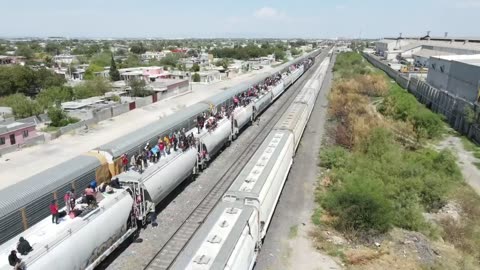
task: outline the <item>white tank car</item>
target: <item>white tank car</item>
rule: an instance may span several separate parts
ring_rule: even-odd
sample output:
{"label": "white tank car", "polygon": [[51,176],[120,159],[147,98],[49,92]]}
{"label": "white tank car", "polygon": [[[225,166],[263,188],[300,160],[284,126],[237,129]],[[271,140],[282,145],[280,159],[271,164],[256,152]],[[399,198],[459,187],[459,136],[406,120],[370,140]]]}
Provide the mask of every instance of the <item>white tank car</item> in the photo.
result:
{"label": "white tank car", "polygon": [[208,133],[201,137],[201,141],[206,147],[208,154],[211,156],[215,155],[225,144],[225,143],[231,139],[232,131],[232,125],[230,120],[226,118],[222,118],[218,123],[216,128],[212,132]]}
{"label": "white tank car", "polygon": [[283,92],[285,90],[284,83],[282,80],[271,90],[273,96],[273,100],[277,99]]}
{"label": "white tank car", "polygon": [[267,93],[261,96],[254,100],[255,112],[255,118],[266,109],[273,99],[272,93],[271,92],[267,92]]}
{"label": "white tank car", "polygon": [[122,173],[117,176],[120,182],[142,182],[152,201],[156,205],[162,201],[165,197],[181,183],[192,174],[197,160],[197,152],[196,148],[190,147],[184,152],[179,149],[176,153],[172,150],[171,154],[166,157],[162,156],[158,162],[151,165],[145,169],[143,173],[132,170]]}
{"label": "white tank car", "polygon": [[115,189],[115,194],[105,194],[103,199],[98,202],[98,207],[87,215],[73,218],[67,217],[61,218],[59,225],[53,224],[50,216],[46,218],[10,241],[5,243],[1,247],[4,260],[0,260],[0,269],[13,269],[8,264],[7,257],[10,250],[16,249],[16,242],[21,235],[29,242],[34,250],[27,255],[21,257],[28,270],[60,269],[65,270],[93,269],[96,265],[130,235],[135,230],[127,228],[127,222],[130,218],[133,202],[131,195],[125,189]]}
{"label": "white tank car", "polygon": [[260,217],[261,239],[265,236],[270,221],[293,160],[294,150],[294,141],[290,131],[278,130],[273,130],[267,137],[224,195],[223,201],[227,202],[242,201],[246,205],[254,206],[259,212]]}
{"label": "white tank car", "polygon": [[232,114],[235,122],[235,127],[237,130],[237,134],[239,130],[240,130],[251,121],[253,114],[253,101],[246,106],[239,107],[235,108],[235,109]]}
{"label": "white tank car", "polygon": [[291,74],[287,76],[285,72],[283,75],[282,73],[282,80],[283,78],[285,88],[288,88],[292,83],[292,78]]}
{"label": "white tank car", "polygon": [[259,249],[257,248],[260,238],[259,231],[258,210],[251,206],[244,205],[240,202],[232,203],[224,202],[220,202],[214,209],[177,258],[170,269],[175,270],[205,270],[209,269],[248,270],[253,268]]}

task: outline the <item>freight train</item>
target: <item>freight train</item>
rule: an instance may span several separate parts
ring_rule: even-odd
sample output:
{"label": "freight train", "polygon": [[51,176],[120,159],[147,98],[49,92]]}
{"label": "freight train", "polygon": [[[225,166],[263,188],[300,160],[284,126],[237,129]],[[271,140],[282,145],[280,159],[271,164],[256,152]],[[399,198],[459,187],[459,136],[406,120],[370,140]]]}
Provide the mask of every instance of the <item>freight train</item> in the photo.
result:
{"label": "freight train", "polygon": [[[74,158],[0,192],[2,199],[0,211],[1,242],[0,253],[6,258],[11,250],[15,248],[18,237],[24,236],[33,247],[33,251],[23,258],[22,262],[30,269],[93,269],[125,240],[133,237],[147,221],[152,205],[157,205],[174,189],[186,179],[206,167],[211,158],[238,136],[239,132],[272,103],[312,65],[314,58],[319,52],[315,51],[311,53],[277,68],[268,75],[261,75],[248,82],[225,91],[218,95],[202,101],[146,127],[140,128],[127,135],[80,156]],[[122,184],[110,192],[99,193],[95,207],[85,206],[80,215],[73,217],[68,216],[61,218],[60,224],[52,224],[48,209],[52,199],[57,199],[58,205],[64,205],[63,196],[69,189],[74,188],[77,196],[94,179],[98,179],[101,174],[112,176]],[[150,164],[144,171],[130,170],[121,172],[120,158],[124,153],[129,157],[136,154],[144,148],[146,144],[156,145],[158,138],[181,130],[195,137],[195,146],[176,151],[154,163]],[[210,130],[198,129],[197,116],[208,114],[212,115],[226,108],[233,108],[228,115],[218,119],[215,128]],[[235,104],[234,97],[244,96],[248,90],[264,84],[267,79],[273,77],[281,78],[263,91],[257,91],[258,95],[241,104]],[[9,269],[6,260],[0,261],[0,269]]]}
{"label": "freight train", "polygon": [[221,201],[213,210],[178,256],[170,269],[195,269],[199,270],[216,269],[245,270],[253,268],[282,190],[287,178],[297,148],[313,108],[330,61],[328,57],[321,64],[315,74],[307,83],[243,169],[226,192]]}

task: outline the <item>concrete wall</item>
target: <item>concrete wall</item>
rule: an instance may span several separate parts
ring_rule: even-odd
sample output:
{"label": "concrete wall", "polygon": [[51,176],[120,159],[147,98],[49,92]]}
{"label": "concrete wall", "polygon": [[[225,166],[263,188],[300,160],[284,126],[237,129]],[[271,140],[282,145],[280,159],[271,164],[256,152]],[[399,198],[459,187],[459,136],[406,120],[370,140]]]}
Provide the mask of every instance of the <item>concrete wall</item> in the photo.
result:
{"label": "concrete wall", "polygon": [[450,64],[451,62],[447,60],[439,58],[431,57],[429,61],[430,63],[428,69],[429,67],[427,78],[427,82],[434,87],[440,89],[446,90],[448,87],[448,79],[449,81],[448,75],[450,71]]}
{"label": "concrete wall", "polygon": [[112,108],[113,117],[117,116],[121,114],[125,113],[129,111],[129,104],[127,103],[123,103],[125,104],[120,104]]}
{"label": "concrete wall", "polygon": [[21,145],[18,144],[0,148],[0,156],[5,154],[13,152],[25,147],[33,146],[34,145],[44,143],[45,139],[44,135],[34,135],[36,136],[30,138],[27,140]]}
{"label": "concrete wall", "polygon": [[472,102],[476,102],[478,94],[479,89],[480,73],[480,66],[471,65],[461,62],[452,61],[450,67],[448,86],[446,90],[467,100]]}

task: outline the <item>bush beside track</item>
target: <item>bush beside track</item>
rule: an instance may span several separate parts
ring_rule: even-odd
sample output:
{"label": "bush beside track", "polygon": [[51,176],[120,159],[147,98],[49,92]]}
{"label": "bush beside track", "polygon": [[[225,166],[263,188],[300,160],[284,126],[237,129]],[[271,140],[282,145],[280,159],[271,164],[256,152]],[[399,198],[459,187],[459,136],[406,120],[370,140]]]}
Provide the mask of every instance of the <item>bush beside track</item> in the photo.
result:
{"label": "bush beside track", "polygon": [[[374,268],[391,266],[398,258],[407,262],[392,269],[424,268],[429,269],[477,269],[480,258],[480,213],[480,199],[472,189],[465,184],[453,154],[447,151],[438,151],[430,145],[445,133],[445,125],[441,116],[432,112],[422,105],[411,95],[389,79],[384,73],[374,68],[358,53],[343,53],[338,55],[334,68],[334,82],[329,99],[329,121],[327,129],[327,139],[320,153],[320,165],[327,173],[322,175],[316,197],[319,206],[312,219],[318,228],[314,235],[317,247],[341,258],[354,269],[370,269],[366,264]],[[424,239],[432,254],[442,253],[431,257],[417,250],[417,256],[408,257],[408,251],[402,258],[397,256],[393,243],[399,238],[407,238],[415,232],[415,239]],[[460,223],[448,217],[437,220],[427,220],[425,216],[434,215],[455,204],[461,216]],[[352,245],[334,244],[324,232],[335,230]],[[454,244],[455,248],[446,245],[441,240]],[[386,243],[380,248],[380,242]]]}

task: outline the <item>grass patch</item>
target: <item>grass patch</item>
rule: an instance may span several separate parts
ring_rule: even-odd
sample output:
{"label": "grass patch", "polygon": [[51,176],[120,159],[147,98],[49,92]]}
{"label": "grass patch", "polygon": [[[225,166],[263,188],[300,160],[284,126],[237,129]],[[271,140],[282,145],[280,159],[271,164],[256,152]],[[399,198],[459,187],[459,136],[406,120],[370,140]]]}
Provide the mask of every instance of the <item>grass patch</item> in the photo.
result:
{"label": "grass patch", "polygon": [[298,225],[294,225],[296,226],[291,226],[289,232],[289,239],[292,239],[298,236]]}
{"label": "grass patch", "polygon": [[322,211],[320,207],[316,208],[312,216],[312,222],[313,224],[318,226],[322,224],[321,223]]}
{"label": "grass patch", "polygon": [[480,162],[473,162],[472,164],[475,166],[479,169],[480,169]]}
{"label": "grass patch", "polygon": [[464,149],[471,152],[475,152],[480,151],[480,147],[478,146],[474,143],[464,136],[461,136],[460,138],[463,145]]}
{"label": "grass patch", "polygon": [[[358,55],[348,53],[339,55],[335,64],[335,81],[329,99],[329,115],[336,124],[333,136],[335,146],[324,148],[320,156],[321,166],[330,169],[328,176],[330,184],[323,192],[317,192],[316,199],[328,215],[333,217],[331,225],[348,235],[353,235],[359,237],[387,232],[394,227],[421,232],[434,238],[443,233],[431,226],[423,217],[423,212],[435,212],[444,206],[452,196],[452,192],[464,183],[455,158],[449,151],[438,152],[429,148],[423,148],[422,144],[439,138],[447,132],[442,116],[433,113],[383,73],[374,69]],[[480,157],[480,148],[467,140],[466,148],[473,152],[476,157]],[[312,220],[317,226],[321,224],[322,214],[318,208],[312,216]],[[474,229],[464,229],[463,233],[475,239]],[[477,258],[472,248],[464,248],[465,252]],[[370,104],[377,101],[378,112],[369,108]],[[456,243],[469,242],[464,237]],[[413,140],[415,143],[405,143]],[[480,243],[476,248],[480,250]],[[470,247],[475,244],[466,244]]]}

